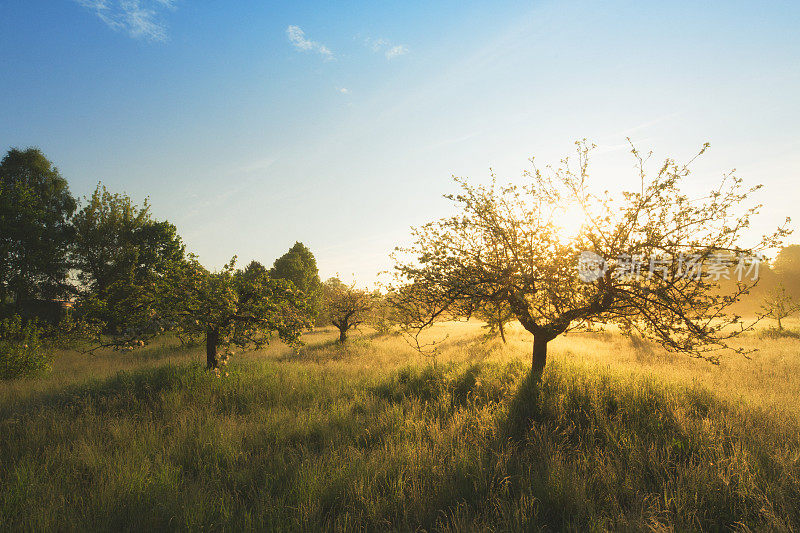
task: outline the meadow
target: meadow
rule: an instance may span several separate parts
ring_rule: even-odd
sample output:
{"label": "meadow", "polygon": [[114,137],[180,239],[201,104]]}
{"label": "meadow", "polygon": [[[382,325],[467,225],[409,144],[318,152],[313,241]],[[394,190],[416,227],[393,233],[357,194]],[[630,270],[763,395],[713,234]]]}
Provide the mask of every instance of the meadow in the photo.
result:
{"label": "meadow", "polygon": [[549,362],[539,388],[525,380],[530,364],[530,337],[520,328],[511,328],[508,345],[485,337],[479,323],[442,324],[433,334],[449,333],[435,364],[412,351],[400,337],[363,332],[342,347],[331,328],[305,334],[303,348],[293,349],[277,343],[262,351],[237,354],[219,378],[203,368],[203,348],[185,348],[167,339],[133,352],[60,353],[48,378],[0,382],[0,530],[415,530],[438,531],[491,530],[680,530],[793,531],[800,526],[800,340],[757,332],[737,341],[760,349],[748,359],[732,354],[716,366],[609,332],[564,335],[551,343]]}

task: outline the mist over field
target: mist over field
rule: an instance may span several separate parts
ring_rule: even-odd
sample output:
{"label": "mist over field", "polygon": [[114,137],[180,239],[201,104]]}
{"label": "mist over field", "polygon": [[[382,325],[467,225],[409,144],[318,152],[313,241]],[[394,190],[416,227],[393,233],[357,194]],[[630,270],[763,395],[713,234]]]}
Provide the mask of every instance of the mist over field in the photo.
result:
{"label": "mist over field", "polygon": [[800,243],[795,233],[800,150],[800,5],[787,2],[512,2],[219,4],[183,0],[0,2],[0,419],[0,531],[796,531],[800,522]]}

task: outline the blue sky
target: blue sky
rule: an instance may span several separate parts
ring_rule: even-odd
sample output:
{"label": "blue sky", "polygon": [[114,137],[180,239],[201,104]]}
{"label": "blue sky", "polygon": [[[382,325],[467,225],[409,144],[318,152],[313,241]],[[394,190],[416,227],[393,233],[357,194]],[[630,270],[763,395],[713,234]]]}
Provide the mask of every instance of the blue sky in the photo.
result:
{"label": "blue sky", "polygon": [[233,255],[269,264],[299,239],[315,252],[323,277],[335,274],[368,282],[391,264],[387,254],[408,236],[408,228],[448,212],[441,194],[452,191],[451,173],[485,180],[490,166],[501,176],[517,180],[533,154],[541,162],[554,162],[571,151],[573,140],[586,137],[597,144],[592,176],[602,187],[615,190],[636,178],[624,146],[626,136],[658,157],[688,158],[707,140],[712,150],[697,164],[691,187],[703,190],[732,168],[748,182],[766,185],[757,199],[767,205],[756,229],[770,229],[786,216],[799,215],[800,189],[800,2],[408,2],[290,3],[171,0],[0,0],[0,148],[38,146],[61,170],[77,196],[90,193],[98,181],[140,200],[149,195],[155,215],[176,223],[188,246],[209,267],[219,267]]}

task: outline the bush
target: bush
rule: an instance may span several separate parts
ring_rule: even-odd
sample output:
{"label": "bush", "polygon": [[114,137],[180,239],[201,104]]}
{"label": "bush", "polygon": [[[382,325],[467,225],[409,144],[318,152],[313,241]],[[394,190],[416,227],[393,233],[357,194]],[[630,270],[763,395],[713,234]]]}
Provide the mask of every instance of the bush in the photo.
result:
{"label": "bush", "polygon": [[0,379],[11,379],[21,377],[34,376],[51,370],[52,352],[42,340],[42,329],[37,322],[32,320],[25,323],[19,315],[15,315],[0,321]]}

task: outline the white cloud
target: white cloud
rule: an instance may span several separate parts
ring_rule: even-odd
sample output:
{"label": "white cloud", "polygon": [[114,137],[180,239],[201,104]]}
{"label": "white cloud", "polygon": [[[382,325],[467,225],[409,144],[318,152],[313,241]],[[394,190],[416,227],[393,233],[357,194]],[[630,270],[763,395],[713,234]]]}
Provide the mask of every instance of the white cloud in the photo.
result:
{"label": "white cloud", "polygon": [[403,45],[398,45],[392,47],[388,49],[385,53],[387,60],[391,60],[391,59],[408,53],[408,48]]}
{"label": "white cloud", "polygon": [[291,25],[286,28],[286,33],[289,40],[296,49],[303,51],[315,51],[327,59],[333,59],[333,52],[326,46],[306,38],[304,31],[299,27],[295,25]]}
{"label": "white cloud", "polygon": [[364,44],[375,53],[383,52],[387,60],[390,60],[394,58],[405,54],[409,52],[408,46],[402,45],[392,45],[388,40],[381,38],[375,39],[368,37],[364,39]]}
{"label": "white cloud", "polygon": [[176,6],[176,0],[74,0],[80,5],[95,13],[98,18],[115,31],[122,31],[134,38],[140,38],[151,41],[164,41],[168,39],[167,27],[162,17],[165,10],[174,10]]}
{"label": "white cloud", "polygon": [[372,49],[373,52],[377,53],[383,48],[391,44],[387,40],[383,39],[372,39],[368,37],[365,40],[365,44]]}

